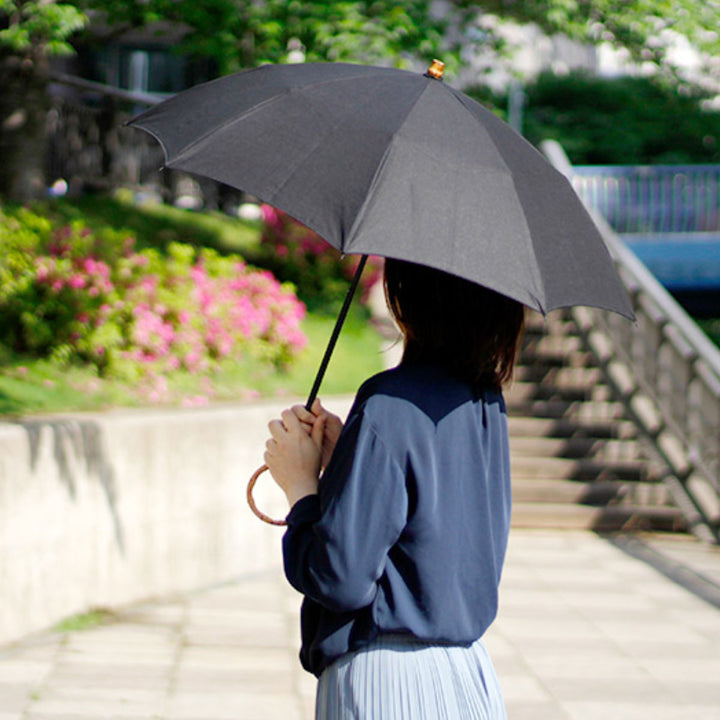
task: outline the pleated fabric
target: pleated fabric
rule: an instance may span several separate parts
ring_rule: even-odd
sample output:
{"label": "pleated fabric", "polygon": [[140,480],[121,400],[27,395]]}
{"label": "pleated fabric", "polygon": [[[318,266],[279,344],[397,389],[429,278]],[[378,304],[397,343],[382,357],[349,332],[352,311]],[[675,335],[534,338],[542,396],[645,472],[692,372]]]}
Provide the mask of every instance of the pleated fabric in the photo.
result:
{"label": "pleated fabric", "polygon": [[468,647],[424,643],[408,636],[383,635],[366,647],[341,657],[327,668],[318,681],[315,720],[506,720],[506,713],[500,687],[490,658],[481,639]]}

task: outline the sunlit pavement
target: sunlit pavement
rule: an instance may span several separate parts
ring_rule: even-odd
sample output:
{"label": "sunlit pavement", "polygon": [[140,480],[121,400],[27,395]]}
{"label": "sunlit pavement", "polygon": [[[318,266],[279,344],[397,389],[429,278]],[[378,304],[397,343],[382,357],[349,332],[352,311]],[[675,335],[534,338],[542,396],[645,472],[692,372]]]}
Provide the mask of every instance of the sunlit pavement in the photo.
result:
{"label": "sunlit pavement", "polygon": [[[641,536],[600,537],[592,533],[513,530],[502,587],[500,616],[485,638],[504,689],[510,720],[571,718],[579,720],[683,720],[720,718],[720,611],[714,603],[720,604],[720,551],[683,537]],[[302,671],[297,660],[299,596],[286,585],[278,563],[263,572],[183,596],[123,609],[104,625],[85,631],[40,634],[0,651],[0,720],[81,720],[85,718],[195,720],[299,720],[313,717],[314,678]]]}

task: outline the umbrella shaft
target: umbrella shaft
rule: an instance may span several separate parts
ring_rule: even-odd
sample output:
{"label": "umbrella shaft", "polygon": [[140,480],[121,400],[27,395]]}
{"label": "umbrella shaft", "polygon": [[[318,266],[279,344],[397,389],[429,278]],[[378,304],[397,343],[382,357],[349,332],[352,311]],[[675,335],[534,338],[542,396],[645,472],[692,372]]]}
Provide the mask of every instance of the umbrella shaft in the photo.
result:
{"label": "umbrella shaft", "polygon": [[368,257],[367,255],[363,255],[360,260],[359,264],[345,298],[342,308],[338,317],[320,366],[316,375],[314,383],[305,406],[309,411],[316,398],[342,327],[348,313],[351,302],[357,287]]}

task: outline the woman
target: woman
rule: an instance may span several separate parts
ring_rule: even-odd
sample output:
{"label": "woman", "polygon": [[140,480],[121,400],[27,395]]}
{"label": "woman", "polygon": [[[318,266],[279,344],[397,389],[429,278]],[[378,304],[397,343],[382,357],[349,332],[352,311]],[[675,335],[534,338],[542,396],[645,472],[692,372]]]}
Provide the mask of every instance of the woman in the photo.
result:
{"label": "woman", "polygon": [[388,259],[384,268],[387,303],[405,338],[402,363],[362,384],[345,425],[316,402],[311,414],[298,405],[271,423],[265,459],[276,482],[285,492],[291,507],[283,543],[285,573],[290,583],[305,596],[301,616],[302,666],[319,677],[316,718],[394,720],[426,718],[456,720],[505,718],[504,705],[492,665],[480,639],[496,615],[498,587],[507,543],[511,505],[507,425],[501,385],[510,379],[523,322],[522,305],[474,283],[424,266]]}

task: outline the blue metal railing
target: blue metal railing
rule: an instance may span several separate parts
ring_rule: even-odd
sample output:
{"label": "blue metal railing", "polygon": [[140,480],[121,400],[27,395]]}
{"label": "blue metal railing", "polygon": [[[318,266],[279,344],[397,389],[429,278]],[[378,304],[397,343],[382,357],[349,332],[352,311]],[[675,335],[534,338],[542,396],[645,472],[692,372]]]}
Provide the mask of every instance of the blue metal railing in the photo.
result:
{"label": "blue metal railing", "polygon": [[720,233],[720,165],[660,165],[656,166],[574,166],[573,186],[584,201],[597,209],[617,233],[679,233],[702,232]]}
{"label": "blue metal railing", "polygon": [[586,204],[594,208],[625,241],[665,287],[674,291],[720,291],[720,165],[664,165],[660,166],[573,166],[572,185]]}

